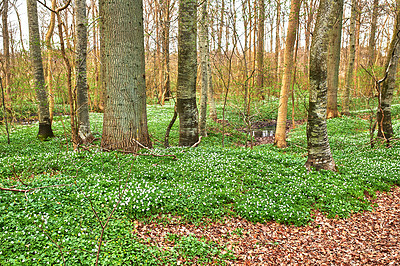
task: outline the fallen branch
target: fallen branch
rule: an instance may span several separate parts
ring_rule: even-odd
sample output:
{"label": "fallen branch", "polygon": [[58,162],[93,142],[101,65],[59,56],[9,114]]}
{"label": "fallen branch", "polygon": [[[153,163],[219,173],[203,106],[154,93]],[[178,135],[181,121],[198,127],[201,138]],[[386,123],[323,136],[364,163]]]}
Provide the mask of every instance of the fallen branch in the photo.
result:
{"label": "fallen branch", "polygon": [[26,190],[20,189],[6,188],[0,187],[0,190],[7,191],[17,192],[28,193],[28,192],[40,189],[48,188],[53,187],[72,186],[71,185],[71,184],[59,184],[61,185],[56,185],[40,187],[28,189]]}

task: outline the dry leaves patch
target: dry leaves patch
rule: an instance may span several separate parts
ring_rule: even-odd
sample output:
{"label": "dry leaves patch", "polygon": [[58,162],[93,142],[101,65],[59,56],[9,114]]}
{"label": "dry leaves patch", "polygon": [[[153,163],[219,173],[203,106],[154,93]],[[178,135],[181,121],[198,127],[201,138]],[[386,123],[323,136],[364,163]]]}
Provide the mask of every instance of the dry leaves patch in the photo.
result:
{"label": "dry leaves patch", "polygon": [[347,219],[329,219],[316,211],[314,221],[307,226],[301,227],[289,226],[272,222],[254,224],[243,219],[233,218],[226,218],[224,221],[203,226],[197,226],[190,224],[182,224],[172,219],[167,225],[158,223],[144,224],[137,224],[135,230],[139,237],[146,239],[163,248],[168,248],[174,245],[168,241],[167,234],[187,235],[192,234],[199,238],[204,236],[208,239],[226,246],[234,251],[237,260],[228,263],[236,265],[400,265],[400,187],[393,187],[390,193],[379,192],[373,202],[378,205],[373,212],[358,213]]}

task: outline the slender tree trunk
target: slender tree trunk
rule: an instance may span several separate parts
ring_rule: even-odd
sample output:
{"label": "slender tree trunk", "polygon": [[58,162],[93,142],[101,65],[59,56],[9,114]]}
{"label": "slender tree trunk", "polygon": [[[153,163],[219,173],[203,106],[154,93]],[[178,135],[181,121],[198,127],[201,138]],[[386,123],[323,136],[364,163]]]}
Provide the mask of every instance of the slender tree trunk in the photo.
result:
{"label": "slender tree trunk", "polygon": [[357,74],[360,65],[361,55],[360,36],[362,20],[361,22],[361,13],[362,11],[358,0],[357,2],[357,15],[356,20],[355,41],[355,57],[354,66],[353,83],[354,85],[353,96],[356,97],[361,94],[360,93],[359,82],[359,77]]}
{"label": "slender tree trunk", "polygon": [[84,143],[93,139],[90,129],[89,115],[88,98],[87,70],[87,31],[86,4],[85,0],[76,0],[76,8],[77,12],[76,14],[77,36],[76,75],[76,84],[77,104],[78,136]]}
{"label": "slender tree trunk", "polygon": [[148,132],[146,106],[145,73],[144,42],[143,17],[143,4],[142,0],[120,0],[112,1],[100,0],[99,4],[102,10],[102,21],[103,26],[101,39],[104,43],[103,45],[104,49],[103,54],[104,76],[106,88],[106,105],[103,123],[102,147],[108,150],[114,150],[137,151],[140,147],[138,142],[147,147],[151,146]]}
{"label": "slender tree trunk", "polygon": [[345,116],[350,114],[349,108],[350,100],[350,92],[352,87],[354,70],[355,56],[355,43],[356,37],[355,39],[356,29],[357,7],[357,0],[352,0],[352,5],[350,23],[350,37],[348,66],[347,67],[346,78],[345,91],[343,97],[343,107],[342,112]]}
{"label": "slender tree trunk", "polygon": [[207,136],[206,124],[207,112],[207,94],[209,85],[208,84],[209,80],[208,75],[209,74],[208,69],[209,55],[208,32],[208,21],[207,4],[207,0],[205,0],[202,5],[201,9],[200,32],[199,37],[199,41],[201,64],[201,77],[202,75],[201,84],[201,97],[200,104],[199,127],[199,134],[204,137]]}
{"label": "slender tree trunk", "polygon": [[197,47],[197,0],[180,0],[179,5],[179,13],[178,52],[178,69],[177,92],[177,109],[179,116],[180,123],[179,140],[179,146],[190,146],[197,142],[199,137],[198,130],[198,112],[196,102],[196,87],[197,65],[197,55],[196,51]]}
{"label": "slender tree trunk", "polygon": [[327,71],[327,84],[328,88],[327,95],[327,119],[338,117],[339,116],[337,98],[339,82],[339,72],[340,56],[341,44],[342,24],[343,8],[340,14],[340,17],[337,22],[334,26],[332,30],[331,35],[328,46]]}
{"label": "slender tree trunk", "polygon": [[264,85],[264,29],[265,15],[265,11],[264,0],[257,0],[258,8],[258,14],[259,12],[258,21],[257,42],[257,87],[258,87],[261,94],[262,99],[264,99],[264,93],[263,89]]}
{"label": "slender tree trunk", "polygon": [[38,111],[39,121],[39,131],[37,136],[41,140],[46,140],[54,136],[51,125],[48,98],[45,87],[45,83],[42,59],[41,52],[40,42],[39,27],[38,19],[37,6],[36,0],[27,0],[27,7],[29,30],[29,40],[30,54],[33,67],[34,71],[35,83],[35,87],[37,98],[39,105]]}
{"label": "slender tree trunk", "polygon": [[211,119],[216,120],[218,119],[216,108],[215,98],[213,85],[212,72],[210,60],[208,62],[208,79],[209,77],[208,86],[208,90],[209,108],[209,115]]}
{"label": "slender tree trunk", "polygon": [[4,69],[5,75],[4,82],[4,86],[6,89],[5,101],[7,106],[10,107],[11,103],[11,88],[10,83],[11,85],[10,56],[10,42],[9,38],[8,21],[8,1],[10,0],[3,0],[2,15],[2,32],[3,44],[4,58],[5,56],[4,63]]}
{"label": "slender tree trunk", "polygon": [[391,117],[391,104],[393,96],[394,91],[396,87],[396,76],[400,55],[400,0],[397,0],[396,13],[396,22],[388,54],[385,66],[386,72],[386,79],[382,83],[380,87],[380,91],[378,93],[378,100],[379,104],[377,112],[378,133],[377,137],[383,139],[389,144],[391,139],[393,135],[393,131]]}
{"label": "slender tree trunk", "polygon": [[276,82],[279,83],[280,79],[280,67],[279,63],[280,51],[280,26],[281,28],[280,21],[281,5],[280,0],[275,0],[277,1],[276,26],[275,30],[276,34],[275,39],[275,57],[276,77]]}
{"label": "slender tree trunk", "polygon": [[332,156],[330,146],[328,140],[326,120],[327,96],[327,62],[328,44],[331,31],[340,18],[340,14],[343,7],[343,0],[321,0],[319,8],[310,51],[310,80],[309,103],[307,130],[308,159],[305,165],[308,170],[314,168],[318,170],[322,169],[336,171],[336,166]]}
{"label": "slender tree trunk", "polygon": [[[55,12],[51,12],[50,17],[50,23],[45,38],[45,42],[47,50],[47,68],[46,83],[48,87],[49,99],[49,104],[50,120],[53,121],[54,111],[54,93],[52,81],[52,56],[53,56],[52,52],[52,48],[51,41],[53,34],[55,26]],[[56,0],[52,0],[51,5],[53,10],[57,9],[56,8]]]}
{"label": "slender tree trunk", "polygon": [[170,64],[169,47],[170,25],[170,0],[162,0],[161,8],[162,10],[161,20],[162,20],[162,50],[163,61],[162,66],[163,66],[161,83],[162,89],[162,104],[164,104],[165,100],[169,100],[172,96],[170,85]]}
{"label": "slender tree trunk", "polygon": [[299,15],[301,0],[292,0],[286,41],[284,57],[284,72],[281,89],[279,102],[277,124],[275,135],[275,145],[279,148],[283,148],[287,147],[286,138],[286,126],[287,116],[288,98],[290,90],[290,85],[293,75],[294,64],[293,55],[297,32],[299,24]]}
{"label": "slender tree trunk", "polygon": [[[376,37],[376,33],[378,16],[378,10],[379,0],[374,0],[373,2],[373,6],[371,18],[371,24],[368,49],[368,55],[369,53],[368,61],[368,65],[371,69],[372,68],[374,67],[375,59],[375,48],[376,40],[375,42]],[[369,89],[368,88],[367,95],[372,98],[374,91],[373,92],[374,83],[374,79],[371,77]]]}

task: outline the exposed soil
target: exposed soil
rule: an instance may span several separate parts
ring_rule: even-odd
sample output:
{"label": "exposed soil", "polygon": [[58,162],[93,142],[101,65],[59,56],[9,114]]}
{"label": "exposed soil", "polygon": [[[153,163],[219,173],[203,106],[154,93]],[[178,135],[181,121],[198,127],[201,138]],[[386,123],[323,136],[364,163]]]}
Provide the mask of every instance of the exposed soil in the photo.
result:
{"label": "exposed soil", "polygon": [[222,222],[210,224],[206,226],[197,226],[190,224],[184,224],[174,223],[174,218],[166,225],[157,223],[145,224],[137,224],[134,231],[143,239],[150,239],[152,243],[164,249],[173,245],[167,240],[167,234],[187,235],[192,234],[199,238],[205,237],[229,248],[234,251],[237,260],[228,262],[232,265],[400,265],[400,187],[393,187],[390,193],[377,192],[377,198],[371,201],[378,205],[373,212],[358,213],[347,219],[328,219],[319,212],[315,212],[315,220],[305,227],[298,227],[279,224],[275,222],[260,223],[254,224],[243,219],[233,218],[227,218]]}

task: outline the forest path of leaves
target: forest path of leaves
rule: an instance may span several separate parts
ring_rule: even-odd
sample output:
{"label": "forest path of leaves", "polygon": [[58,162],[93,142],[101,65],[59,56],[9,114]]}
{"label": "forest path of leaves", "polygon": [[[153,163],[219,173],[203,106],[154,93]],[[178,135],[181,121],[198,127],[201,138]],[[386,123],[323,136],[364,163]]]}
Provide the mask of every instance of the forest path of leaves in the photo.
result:
{"label": "forest path of leaves", "polygon": [[153,243],[165,247],[171,246],[167,238],[167,234],[187,235],[192,234],[198,237],[205,237],[226,246],[234,251],[237,260],[229,262],[234,265],[400,265],[400,187],[393,187],[390,193],[377,192],[377,198],[372,201],[378,205],[373,212],[358,213],[347,219],[328,219],[320,213],[316,213],[314,221],[304,227],[289,226],[271,222],[264,224],[254,224],[242,219],[228,218],[223,222],[211,224],[207,226],[197,226],[189,224],[171,224],[165,225],[153,223],[149,224],[140,224],[136,228],[138,235],[146,239],[151,238]]}

